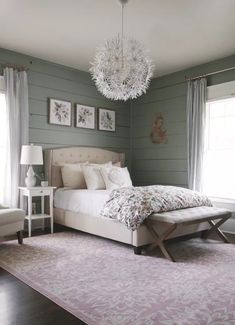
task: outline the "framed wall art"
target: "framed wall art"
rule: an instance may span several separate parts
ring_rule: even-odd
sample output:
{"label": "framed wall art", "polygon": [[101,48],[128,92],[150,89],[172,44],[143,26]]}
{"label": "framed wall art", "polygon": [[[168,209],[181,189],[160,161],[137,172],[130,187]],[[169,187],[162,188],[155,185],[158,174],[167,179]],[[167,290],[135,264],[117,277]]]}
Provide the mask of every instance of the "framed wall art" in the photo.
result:
{"label": "framed wall art", "polygon": [[75,127],[91,129],[95,129],[96,122],[95,115],[95,107],[88,106],[80,104],[75,104],[75,112],[76,110],[75,119]]}
{"label": "framed wall art", "polygon": [[167,135],[167,131],[164,125],[164,118],[162,114],[161,113],[157,113],[155,116],[155,118],[151,129],[150,136],[152,143],[159,144],[166,144],[168,141]]}
{"label": "framed wall art", "polygon": [[115,132],[115,111],[107,109],[99,108],[99,121],[98,126],[99,124],[99,130]]}
{"label": "framed wall art", "polygon": [[49,124],[52,124],[64,126],[71,126],[72,124],[72,106],[71,102],[63,100],[51,98],[49,100]]}

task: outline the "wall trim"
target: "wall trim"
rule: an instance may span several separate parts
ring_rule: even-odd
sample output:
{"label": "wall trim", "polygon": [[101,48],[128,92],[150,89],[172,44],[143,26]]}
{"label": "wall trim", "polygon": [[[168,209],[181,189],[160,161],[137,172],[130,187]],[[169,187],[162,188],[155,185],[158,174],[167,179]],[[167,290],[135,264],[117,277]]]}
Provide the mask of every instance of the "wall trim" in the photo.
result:
{"label": "wall trim", "polygon": [[207,87],[207,101],[212,101],[229,98],[231,97],[235,97],[235,81],[231,81],[227,82],[210,86]]}

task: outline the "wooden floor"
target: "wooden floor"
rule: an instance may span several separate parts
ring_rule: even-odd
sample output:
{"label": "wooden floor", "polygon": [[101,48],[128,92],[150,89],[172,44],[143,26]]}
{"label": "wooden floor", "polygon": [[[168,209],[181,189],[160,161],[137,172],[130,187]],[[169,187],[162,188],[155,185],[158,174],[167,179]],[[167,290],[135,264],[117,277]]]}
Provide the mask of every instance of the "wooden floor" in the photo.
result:
{"label": "wooden floor", "polygon": [[[86,324],[54,303],[50,300],[16,278],[4,270],[0,268],[0,325],[71,325],[75,325]],[[63,226],[56,229],[57,232],[65,229]],[[235,243],[234,236],[229,236],[230,240]],[[34,235],[39,235],[41,232],[34,232]]]}
{"label": "wooden floor", "polygon": [[4,270],[0,268],[0,324],[3,325],[65,325],[86,324],[74,316],[57,305],[50,300],[22,282]]}

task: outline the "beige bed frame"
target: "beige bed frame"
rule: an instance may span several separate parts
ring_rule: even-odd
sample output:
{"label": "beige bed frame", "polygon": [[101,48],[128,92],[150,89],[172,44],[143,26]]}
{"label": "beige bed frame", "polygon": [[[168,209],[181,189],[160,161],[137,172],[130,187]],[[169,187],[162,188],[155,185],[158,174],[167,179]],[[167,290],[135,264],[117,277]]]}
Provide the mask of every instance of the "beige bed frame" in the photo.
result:
{"label": "beige bed frame", "polygon": [[[135,231],[128,230],[125,225],[115,220],[111,219],[84,214],[76,213],[72,211],[54,208],[54,219],[55,223],[106,238],[133,245],[135,253],[139,254],[142,246],[154,242],[154,238],[146,226],[142,225]],[[94,163],[104,163],[110,161],[114,163],[120,161],[123,167],[125,164],[125,155],[122,153],[114,152],[102,149],[89,147],[67,147],[65,148],[45,149],[45,174],[48,178],[49,186],[63,187],[59,162],[70,163],[85,162],[88,161]],[[208,229],[207,223],[203,223],[201,224],[185,226],[180,226],[169,238],[185,235]],[[165,230],[165,225],[160,223],[158,229],[160,232]]]}

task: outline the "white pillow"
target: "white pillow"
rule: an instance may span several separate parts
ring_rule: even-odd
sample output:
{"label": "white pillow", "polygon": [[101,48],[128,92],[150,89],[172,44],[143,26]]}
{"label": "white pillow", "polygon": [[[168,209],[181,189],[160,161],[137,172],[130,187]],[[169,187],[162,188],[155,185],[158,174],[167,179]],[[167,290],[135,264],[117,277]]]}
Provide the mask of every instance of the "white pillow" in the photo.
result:
{"label": "white pillow", "polygon": [[113,167],[103,167],[102,166],[101,171],[106,187],[106,189],[116,189],[116,188],[132,186],[132,183],[129,172],[127,168],[128,167],[123,168],[117,167],[111,166]]}
{"label": "white pillow", "polygon": [[65,164],[65,165],[61,167],[61,173],[64,187],[68,187],[75,188],[84,189],[86,188],[86,184],[85,179],[83,173],[82,166],[86,165],[86,163],[82,164],[76,163],[78,164]]}
{"label": "white pillow", "polygon": [[112,166],[112,162],[111,161],[103,164],[91,164],[82,167],[86,184],[88,189],[91,190],[99,190],[106,189],[105,183],[103,177],[101,173],[101,167],[110,166]]}

